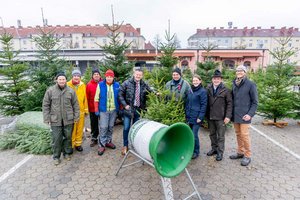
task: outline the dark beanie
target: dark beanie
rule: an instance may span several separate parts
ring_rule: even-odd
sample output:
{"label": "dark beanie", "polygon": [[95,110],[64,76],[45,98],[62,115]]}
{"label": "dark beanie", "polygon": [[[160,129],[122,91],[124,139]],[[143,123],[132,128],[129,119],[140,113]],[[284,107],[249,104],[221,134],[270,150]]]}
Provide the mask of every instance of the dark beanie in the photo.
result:
{"label": "dark beanie", "polygon": [[100,72],[99,69],[93,69],[92,71],[92,75],[93,77],[94,73],[99,73],[100,76]]}
{"label": "dark beanie", "polygon": [[67,78],[64,72],[58,72],[55,78],[55,80],[57,80],[59,76],[64,76],[67,80]]}
{"label": "dark beanie", "polygon": [[181,76],[182,76],[181,71],[181,69],[177,67],[174,69],[173,69],[172,73],[176,72],[177,73]]}

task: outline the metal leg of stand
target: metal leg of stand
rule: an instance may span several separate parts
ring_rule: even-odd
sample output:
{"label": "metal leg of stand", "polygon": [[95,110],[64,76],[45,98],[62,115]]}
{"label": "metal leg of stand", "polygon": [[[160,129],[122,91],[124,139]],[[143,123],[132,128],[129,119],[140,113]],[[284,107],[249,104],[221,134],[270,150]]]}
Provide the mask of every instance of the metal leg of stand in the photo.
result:
{"label": "metal leg of stand", "polygon": [[189,180],[191,183],[194,190],[194,191],[191,195],[184,199],[186,200],[195,195],[197,195],[200,200],[202,200],[202,199],[193,181],[186,167],[185,170],[185,171]]}
{"label": "metal leg of stand", "polygon": [[161,176],[161,179],[164,192],[165,198],[165,200],[174,200],[173,192],[172,187],[171,180],[170,178],[166,178]]}
{"label": "metal leg of stand", "polygon": [[116,176],[117,176],[125,161],[128,156],[130,151],[128,151],[124,157],[115,175]]}

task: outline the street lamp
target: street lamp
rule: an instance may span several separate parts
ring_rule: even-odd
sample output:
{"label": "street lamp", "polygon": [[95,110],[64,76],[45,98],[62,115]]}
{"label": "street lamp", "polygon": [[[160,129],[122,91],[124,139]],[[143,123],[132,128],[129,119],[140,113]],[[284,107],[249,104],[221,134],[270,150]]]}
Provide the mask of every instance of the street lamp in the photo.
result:
{"label": "street lamp", "polygon": [[1,16],[0,18],[1,20],[1,24],[4,29],[4,27],[3,20]]}

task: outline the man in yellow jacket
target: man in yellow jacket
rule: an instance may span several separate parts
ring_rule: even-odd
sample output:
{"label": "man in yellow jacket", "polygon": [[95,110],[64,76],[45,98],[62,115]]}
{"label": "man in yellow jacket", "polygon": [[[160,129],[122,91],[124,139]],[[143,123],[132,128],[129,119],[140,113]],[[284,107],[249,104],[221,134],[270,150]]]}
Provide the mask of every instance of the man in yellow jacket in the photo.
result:
{"label": "man in yellow jacket", "polygon": [[72,71],[72,79],[66,84],[70,87],[75,90],[77,97],[80,110],[80,118],[78,122],[74,124],[72,135],[72,148],[76,147],[74,148],[79,152],[83,151],[82,144],[83,129],[84,127],[85,115],[88,114],[88,104],[86,96],[86,88],[85,84],[81,81],[81,72],[77,69],[76,69]]}

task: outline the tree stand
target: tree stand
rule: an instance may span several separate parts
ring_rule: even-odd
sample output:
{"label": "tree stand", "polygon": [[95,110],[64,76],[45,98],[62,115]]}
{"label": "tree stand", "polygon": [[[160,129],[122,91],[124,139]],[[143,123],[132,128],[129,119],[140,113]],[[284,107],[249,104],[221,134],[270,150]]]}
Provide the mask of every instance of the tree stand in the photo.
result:
{"label": "tree stand", "polygon": [[[117,170],[115,175],[117,176],[121,168],[124,168],[138,163],[142,162],[142,164],[146,163],[154,168],[154,164],[145,159],[133,150],[129,150],[124,157],[120,165]],[[163,188],[165,197],[166,200],[174,200],[171,182],[171,179],[160,176],[161,178]],[[198,198],[198,199],[202,200],[202,199],[187,169],[188,168],[185,168],[185,172],[194,190],[195,191],[183,200],[186,200],[194,196],[195,194]],[[133,162],[128,164],[124,165],[125,161],[130,153],[131,154],[132,154],[138,158],[139,160]]]}

